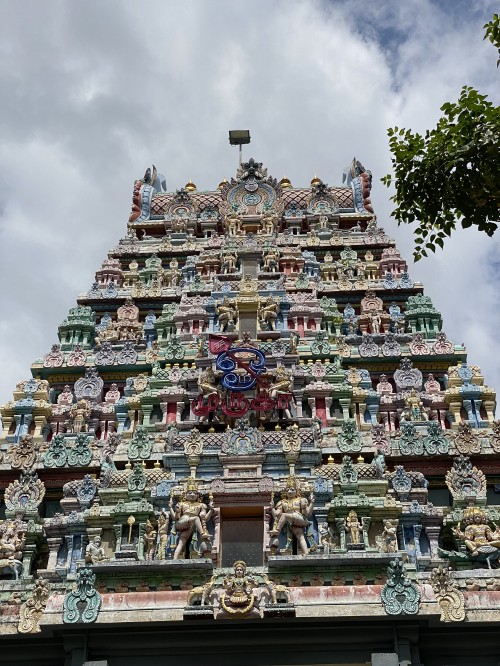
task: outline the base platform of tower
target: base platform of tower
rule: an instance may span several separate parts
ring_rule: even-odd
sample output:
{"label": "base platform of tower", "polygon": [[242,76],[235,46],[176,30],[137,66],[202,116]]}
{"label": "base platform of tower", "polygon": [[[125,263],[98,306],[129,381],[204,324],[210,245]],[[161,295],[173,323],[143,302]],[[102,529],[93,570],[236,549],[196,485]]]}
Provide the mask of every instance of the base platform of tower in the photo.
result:
{"label": "base platform of tower", "polygon": [[289,179],[270,177],[262,164],[251,159],[214,191],[199,192],[193,182],[171,194],[154,166],[134,183],[132,208],[125,236],[108,252],[91,285],[58,328],[58,343],[31,365],[31,377],[16,384],[12,400],[1,407],[0,470],[0,652],[2,663],[20,666],[154,666],[167,663],[194,666],[348,665],[355,666],[497,666],[500,662],[500,421],[495,420],[496,393],[485,384],[480,368],[467,362],[466,349],[446,336],[440,312],[411,277],[396,245],[378,224],[370,201],[371,173],[353,159],[343,186],[331,187],[315,176],[309,187],[294,188]]}

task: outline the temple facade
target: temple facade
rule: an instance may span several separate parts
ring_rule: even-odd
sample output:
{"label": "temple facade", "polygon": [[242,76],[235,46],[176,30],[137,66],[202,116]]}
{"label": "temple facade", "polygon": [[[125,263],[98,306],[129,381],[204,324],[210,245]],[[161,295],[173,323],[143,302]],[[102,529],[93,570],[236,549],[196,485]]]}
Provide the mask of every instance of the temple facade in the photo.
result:
{"label": "temple facade", "polygon": [[447,338],[438,308],[408,272],[407,262],[377,222],[370,199],[371,173],[354,159],[341,186],[331,187],[316,176],[306,188],[270,176],[262,164],[251,159],[213,191],[200,193],[192,182],[172,194],[153,166],[134,184],[132,208],[125,237],[108,253],[90,286],[57,329],[59,341],[30,367],[32,376],[16,385],[11,402],[1,407],[0,474],[2,509],[0,524],[0,653],[4,664],[66,666],[253,665],[499,666],[500,654],[500,421],[495,421],[496,392],[485,385],[480,368],[468,362],[465,347]]}

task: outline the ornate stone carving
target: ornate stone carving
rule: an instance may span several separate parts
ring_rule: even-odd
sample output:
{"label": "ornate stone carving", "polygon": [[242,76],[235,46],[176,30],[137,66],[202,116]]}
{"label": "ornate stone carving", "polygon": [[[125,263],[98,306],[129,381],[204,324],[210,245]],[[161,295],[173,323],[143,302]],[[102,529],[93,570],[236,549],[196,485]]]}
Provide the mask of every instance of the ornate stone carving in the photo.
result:
{"label": "ornate stone carving", "polygon": [[492,424],[492,431],[490,437],[490,444],[495,453],[500,453],[500,420],[495,420]]}
{"label": "ornate stone carving", "polygon": [[413,364],[411,360],[407,358],[403,358],[400,363],[400,368],[394,372],[394,379],[398,391],[407,391],[412,389],[412,388],[418,391],[421,389],[423,381],[422,373],[417,368],[413,368]]}
{"label": "ornate stone carving", "polygon": [[96,367],[91,367],[86,369],[85,377],[80,379],[75,382],[74,389],[77,400],[86,399],[93,401],[99,400],[101,396],[104,383],[102,379],[100,378]]}
{"label": "ornate stone carving", "polygon": [[18,629],[18,633],[36,633],[40,632],[40,621],[45,607],[50,594],[50,587],[48,581],[39,578],[36,579],[34,588],[24,604],[20,607]]}
{"label": "ornate stone carving", "polygon": [[480,439],[476,436],[469,422],[465,421],[459,423],[457,432],[454,436],[454,443],[457,450],[460,454],[470,456],[470,455],[480,453],[481,447]]}
{"label": "ornate stone carving", "polygon": [[148,459],[150,457],[152,449],[152,441],[145,426],[139,425],[136,429],[128,446],[127,454],[130,460]]}
{"label": "ornate stone carving", "polygon": [[465,599],[463,593],[459,590],[456,582],[451,578],[450,569],[445,568],[441,565],[431,571],[430,582],[439,605],[441,612],[440,620],[443,622],[460,622],[465,620]]}
{"label": "ornate stone carving", "polygon": [[381,592],[381,599],[387,614],[392,615],[403,615],[418,614],[421,595],[418,587],[406,577],[406,571],[401,560],[397,559],[390,562],[387,574],[388,579]]}
{"label": "ornate stone carving", "polygon": [[460,500],[470,498],[486,498],[486,478],[483,472],[474,466],[468,457],[461,455],[454,459],[453,468],[446,473],[446,484],[453,498]]}
{"label": "ornate stone carving", "polygon": [[4,499],[6,508],[10,511],[27,511],[32,512],[37,510],[43,499],[45,494],[45,487],[42,481],[38,478],[37,473],[28,472],[21,472],[20,479],[9,484],[5,491]]}
{"label": "ornate stone carving", "polygon": [[227,431],[226,436],[221,448],[222,452],[231,455],[247,455],[253,453],[260,453],[263,449],[262,438],[260,432],[255,428],[251,427],[247,418],[241,418],[237,420],[233,429]]}
{"label": "ornate stone carving", "polygon": [[358,432],[355,419],[349,419],[342,422],[341,431],[337,438],[337,445],[340,451],[344,453],[353,453],[361,451],[361,438]]}
{"label": "ornate stone carving", "polygon": [[425,451],[428,455],[443,454],[447,454],[449,450],[449,442],[445,436],[441,427],[438,421],[429,421],[427,425],[427,434],[424,438],[423,442]]}
{"label": "ornate stone carving", "polygon": [[100,593],[94,588],[96,576],[91,569],[86,568],[77,570],[76,579],[76,583],[74,589],[66,594],[63,603],[63,623],[75,623],[79,622],[90,623],[96,621],[101,605],[102,601]]}
{"label": "ornate stone carving", "polygon": [[128,478],[128,488],[130,492],[143,492],[146,487],[146,478],[142,464],[139,462],[134,462],[132,470]]}
{"label": "ornate stone carving", "polygon": [[16,446],[11,448],[9,455],[11,467],[15,469],[21,469],[26,470],[32,467],[36,461],[37,453],[33,438],[31,435],[23,435]]}

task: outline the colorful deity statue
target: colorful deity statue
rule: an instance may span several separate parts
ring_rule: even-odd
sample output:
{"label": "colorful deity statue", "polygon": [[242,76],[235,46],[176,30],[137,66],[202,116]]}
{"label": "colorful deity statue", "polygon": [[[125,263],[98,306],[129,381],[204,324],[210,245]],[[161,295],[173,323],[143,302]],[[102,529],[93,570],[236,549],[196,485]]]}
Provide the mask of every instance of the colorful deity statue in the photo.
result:
{"label": "colorful deity statue", "polygon": [[163,508],[158,518],[158,550],[157,557],[161,560],[165,559],[168,542],[168,532],[170,520],[170,515]]}
{"label": "colorful deity statue", "polygon": [[[293,377],[292,373],[286,370],[284,366],[278,365],[274,378],[269,387],[269,394],[272,399],[275,400],[281,396],[287,396],[291,394],[293,386]],[[292,420],[292,415],[287,401],[284,411],[285,418]]]}
{"label": "colorful deity statue", "polygon": [[221,254],[221,272],[224,274],[231,274],[237,272],[237,267],[236,265],[237,261],[237,257],[235,253],[231,251],[226,251]]}
{"label": "colorful deity statue", "polygon": [[306,536],[313,511],[314,501],[314,494],[311,492],[308,499],[303,497],[300,486],[300,481],[291,475],[286,482],[286,486],[282,494],[282,498],[272,507],[271,512],[274,519],[272,530],[270,532],[270,537],[278,537],[285,527],[297,540],[297,548],[302,555],[306,555],[311,551]]}
{"label": "colorful deity statue", "polygon": [[72,432],[76,434],[78,433],[87,431],[87,420],[91,413],[91,409],[86,400],[82,399],[72,406],[70,410],[69,415],[72,426]]}
{"label": "colorful deity statue", "polygon": [[256,581],[251,575],[247,574],[247,567],[244,561],[239,560],[233,563],[234,573],[226,575],[223,582],[224,588],[224,593],[221,600],[223,608],[229,613],[233,605],[241,612],[242,607],[252,607],[255,598],[254,589],[257,585]]}
{"label": "colorful deity statue", "polygon": [[259,299],[258,314],[258,319],[262,330],[276,330],[276,321],[278,317],[279,309],[279,304],[270,296],[264,299]]}
{"label": "colorful deity statue", "polygon": [[175,532],[177,536],[177,543],[174,553],[173,559],[189,559],[190,557],[187,551],[188,542],[190,542],[190,552],[197,555],[209,553],[211,548],[210,541],[210,535],[207,529],[207,524],[213,515],[213,499],[210,497],[208,506],[202,502],[201,495],[198,489],[197,482],[193,479],[189,479],[180,500],[174,508],[171,500],[170,505],[170,513],[174,522]]}
{"label": "colorful deity statue", "polygon": [[363,527],[359,521],[356,511],[351,510],[345,520],[345,530],[350,539],[350,545],[357,545],[361,544],[362,535],[363,531]]}
{"label": "colorful deity statue", "polygon": [[398,521],[386,519],[383,523],[384,526],[382,531],[381,538],[381,548],[383,552],[389,553],[393,553],[397,552],[398,548],[397,535],[397,529]]}
{"label": "colorful deity statue", "polygon": [[234,331],[238,318],[238,311],[233,300],[225,296],[220,304],[215,307],[218,316],[219,330],[222,332]]}
{"label": "colorful deity statue", "polygon": [[25,535],[23,531],[19,530],[15,521],[6,521],[2,527],[4,528],[0,536],[0,559],[5,559],[9,560],[20,559],[25,543]]}
{"label": "colorful deity statue", "polygon": [[426,421],[430,420],[418,393],[412,388],[409,394],[405,399],[405,407],[401,415],[401,421]]}
{"label": "colorful deity statue", "polygon": [[279,272],[279,265],[280,253],[277,248],[269,248],[265,253],[263,257],[263,272]]}
{"label": "colorful deity statue", "polygon": [[463,520],[466,526],[463,533],[461,529],[461,523],[452,530],[455,535],[464,540],[466,546],[472,557],[476,557],[482,554],[487,554],[492,555],[494,551],[500,549],[500,536],[496,528],[494,532],[489,526],[487,513],[482,509],[478,507],[469,507],[464,510],[463,515]]}

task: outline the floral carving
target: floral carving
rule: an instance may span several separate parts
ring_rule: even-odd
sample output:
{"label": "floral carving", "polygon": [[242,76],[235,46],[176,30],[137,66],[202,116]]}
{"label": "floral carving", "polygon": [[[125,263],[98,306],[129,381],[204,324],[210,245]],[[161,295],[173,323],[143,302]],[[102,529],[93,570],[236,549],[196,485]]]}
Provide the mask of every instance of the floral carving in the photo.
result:
{"label": "floral carving", "polygon": [[458,589],[456,581],[452,580],[449,568],[443,568],[441,564],[439,567],[432,570],[430,578],[430,582],[439,605],[441,612],[440,620],[443,622],[459,622],[465,620],[465,599],[463,593]]}
{"label": "floral carving", "polygon": [[470,455],[480,453],[481,449],[481,444],[479,438],[475,435],[469,422],[464,421],[459,424],[458,429],[454,437],[455,446],[458,452],[463,455]]}
{"label": "floral carving", "polygon": [[21,510],[28,511],[36,511],[44,498],[45,492],[45,487],[42,481],[38,477],[36,473],[27,471],[21,472],[20,479],[9,484],[5,491],[4,499],[6,508],[11,511],[17,511]]}
{"label": "floral carving", "polygon": [[40,621],[50,593],[50,589],[48,581],[38,578],[35,582],[33,591],[24,604],[20,607],[18,629],[18,633],[36,633],[40,632]]}
{"label": "floral carving", "polygon": [[32,435],[25,435],[21,437],[19,442],[15,448],[13,447],[10,452],[10,462],[13,469],[30,469],[35,463],[37,454]]}

